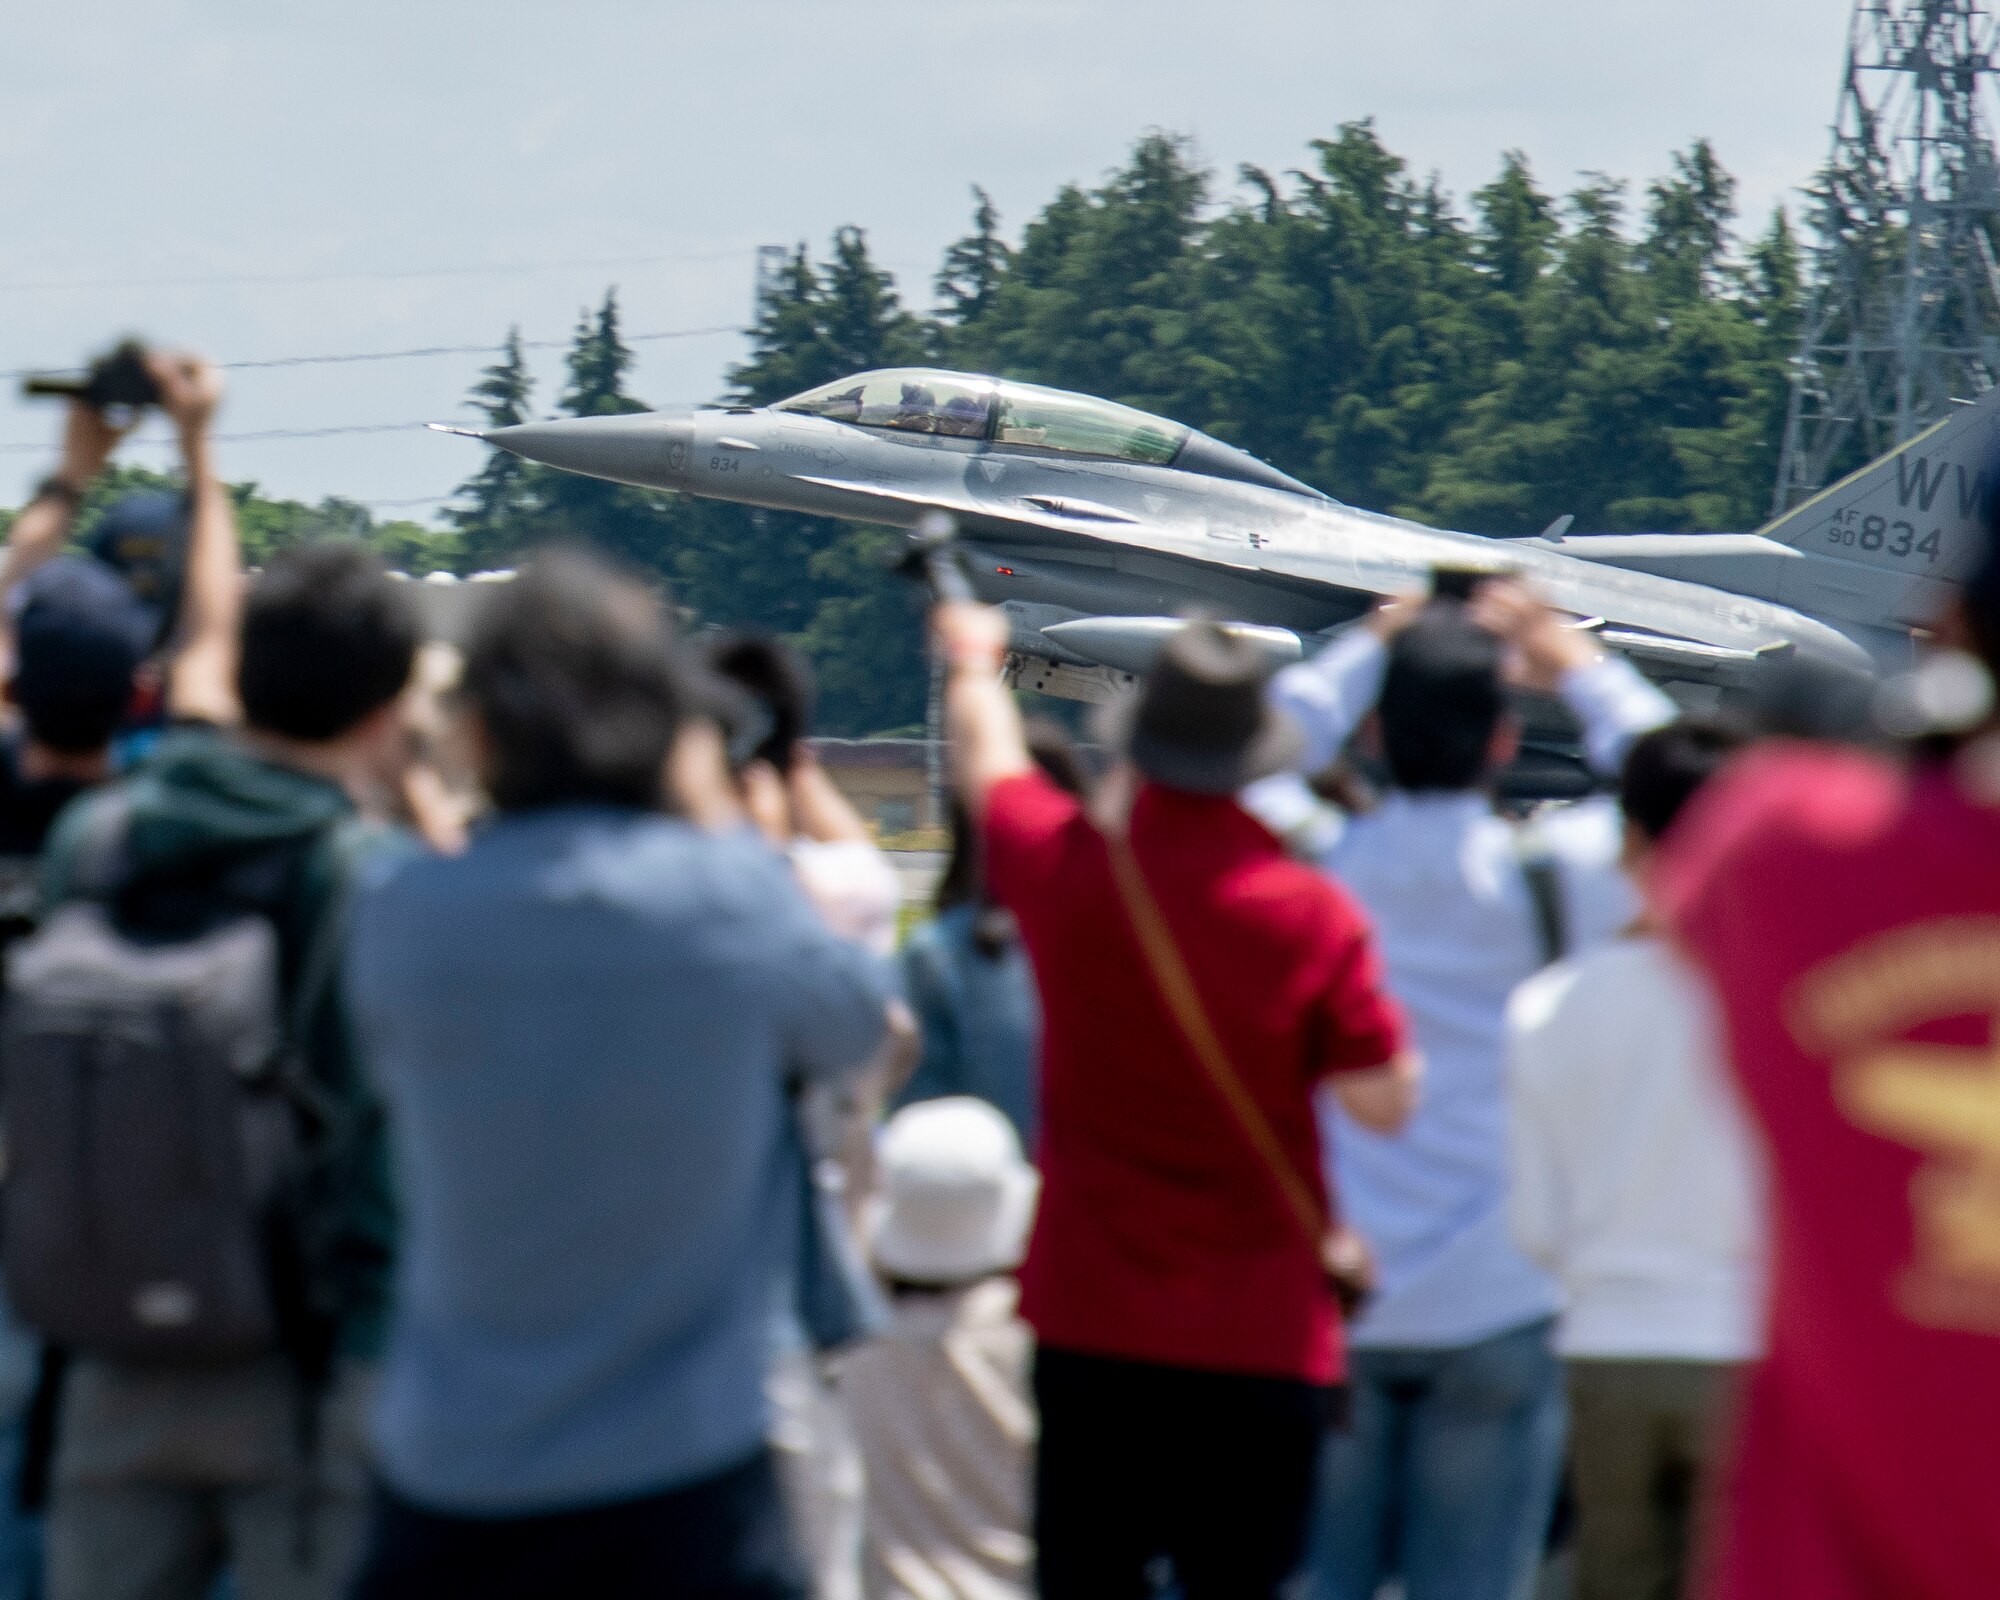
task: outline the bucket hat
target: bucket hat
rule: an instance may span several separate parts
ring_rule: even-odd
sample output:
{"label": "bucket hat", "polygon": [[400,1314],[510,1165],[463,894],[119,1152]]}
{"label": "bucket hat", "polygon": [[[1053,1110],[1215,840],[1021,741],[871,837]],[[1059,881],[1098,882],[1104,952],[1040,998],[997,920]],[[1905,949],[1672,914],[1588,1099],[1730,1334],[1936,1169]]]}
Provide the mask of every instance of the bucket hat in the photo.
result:
{"label": "bucket hat", "polygon": [[1102,726],[1108,742],[1121,747],[1145,777],[1165,787],[1203,794],[1229,794],[1258,779],[1291,767],[1303,751],[1303,737],[1291,719],[1268,701],[1265,691],[1272,670],[1263,651],[1212,621],[1201,620],[1183,626],[1162,649],[1134,692],[1107,707]]}
{"label": "bucket hat", "polygon": [[878,1151],[881,1186],[872,1235],[872,1259],[883,1276],[918,1284],[955,1285],[1013,1269],[1023,1257],[1040,1177],[1025,1160],[1014,1127],[995,1107],[974,1097],[956,1096],[916,1103],[901,1110],[884,1127]]}

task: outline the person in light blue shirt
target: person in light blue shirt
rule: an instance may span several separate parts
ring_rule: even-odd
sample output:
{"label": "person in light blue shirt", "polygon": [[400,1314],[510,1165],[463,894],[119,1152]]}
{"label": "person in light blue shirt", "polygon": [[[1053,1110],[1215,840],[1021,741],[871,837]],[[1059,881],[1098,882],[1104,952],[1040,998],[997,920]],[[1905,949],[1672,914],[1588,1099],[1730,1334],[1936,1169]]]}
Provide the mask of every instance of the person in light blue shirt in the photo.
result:
{"label": "person in light blue shirt", "polygon": [[384,1489],[357,1594],[371,1600],[476,1592],[485,1600],[587,1594],[598,1600],[671,1592],[775,1600],[801,1595],[765,1441],[771,1298],[796,1234],[797,1173],[786,1164],[786,1082],[859,1069],[882,1041],[888,987],[880,961],[826,928],[781,858],[747,830],[716,834],[656,811],[685,687],[658,599],[582,556],[542,557],[490,600],[467,653],[464,692],[497,814],[460,857],[406,862],[358,906],[348,978],[360,1040],[386,1104],[405,1223],[374,1431]]}
{"label": "person in light blue shirt", "polygon": [[922,1052],[918,1067],[897,1096],[895,1109],[948,1096],[973,1095],[1002,1112],[1025,1144],[1032,1146],[1036,1121],[1035,1069],[1041,1019],[1032,971],[1009,914],[968,900],[942,906],[935,918],[912,933],[900,954],[905,991],[920,1028]]}
{"label": "person in light blue shirt", "polygon": [[1376,1251],[1380,1289],[1351,1328],[1352,1427],[1330,1439],[1322,1474],[1321,1524],[1311,1565],[1319,1600],[1372,1600],[1384,1580],[1400,1575],[1408,1600],[1517,1600],[1531,1586],[1560,1468],[1564,1427],[1562,1373],[1549,1341],[1558,1288],[1514,1246],[1508,1227],[1503,1041],[1509,994],[1558,951],[1608,938],[1637,910],[1617,863],[1620,823],[1608,797],[1553,809],[1521,829],[1494,813],[1490,781],[1519,749],[1519,724],[1507,708],[1506,683],[1560,695],[1581,722],[1587,755],[1599,772],[1614,773],[1632,739],[1674,716],[1673,702],[1510,580],[1486,584],[1469,603],[1397,601],[1274,681],[1272,694],[1309,736],[1303,771],[1326,766],[1372,713],[1392,785],[1377,808],[1350,821],[1321,861],[1370,913],[1390,980],[1428,1065],[1419,1110],[1400,1134],[1374,1134],[1327,1105],[1322,1112],[1345,1216]]}

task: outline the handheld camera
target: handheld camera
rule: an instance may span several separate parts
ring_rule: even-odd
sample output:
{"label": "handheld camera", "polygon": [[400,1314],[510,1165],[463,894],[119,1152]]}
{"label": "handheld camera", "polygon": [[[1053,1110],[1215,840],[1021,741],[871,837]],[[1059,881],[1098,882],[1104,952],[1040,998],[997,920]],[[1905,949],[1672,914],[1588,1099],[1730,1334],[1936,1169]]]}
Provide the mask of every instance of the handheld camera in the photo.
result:
{"label": "handheld camera", "polygon": [[23,396],[75,399],[97,410],[126,409],[135,411],[160,402],[160,389],[146,363],[147,349],[138,340],[128,339],[95,360],[81,373],[39,373],[27,375],[22,384]]}

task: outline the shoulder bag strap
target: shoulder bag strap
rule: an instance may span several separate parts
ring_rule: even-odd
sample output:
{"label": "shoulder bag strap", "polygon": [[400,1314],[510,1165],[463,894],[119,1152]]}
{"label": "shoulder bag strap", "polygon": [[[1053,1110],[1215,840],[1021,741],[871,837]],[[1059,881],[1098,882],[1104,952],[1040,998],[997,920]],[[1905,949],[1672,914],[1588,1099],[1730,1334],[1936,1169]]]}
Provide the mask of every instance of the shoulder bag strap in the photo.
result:
{"label": "shoulder bag strap", "polygon": [[307,846],[299,866],[299,894],[317,902],[315,914],[307,928],[292,989],[283,1013],[283,1040],[279,1062],[279,1087],[317,1124],[321,1137],[335,1137],[349,1119],[308,1066],[314,1020],[338,984],[350,919],[354,860],[365,825],[348,815],[329,823]]}
{"label": "shoulder bag strap", "polygon": [[1569,953],[1570,940],[1561,869],[1554,857],[1538,847],[1530,846],[1519,852],[1518,861],[1535,920],[1535,929],[1543,966],[1548,966],[1564,958]]}
{"label": "shoulder bag strap", "polygon": [[111,903],[125,883],[129,868],[128,842],[134,810],[133,797],[129,782],[113,784],[82,802],[87,807],[75,846],[66,893],[71,898]]}
{"label": "shoulder bag strap", "polygon": [[1126,838],[1105,835],[1114,881],[1151,975],[1182,1036],[1263,1165],[1281,1191],[1299,1229],[1317,1257],[1331,1223],[1312,1187],[1293,1166],[1269,1121],[1230,1062],[1211,1022],[1175,939]]}

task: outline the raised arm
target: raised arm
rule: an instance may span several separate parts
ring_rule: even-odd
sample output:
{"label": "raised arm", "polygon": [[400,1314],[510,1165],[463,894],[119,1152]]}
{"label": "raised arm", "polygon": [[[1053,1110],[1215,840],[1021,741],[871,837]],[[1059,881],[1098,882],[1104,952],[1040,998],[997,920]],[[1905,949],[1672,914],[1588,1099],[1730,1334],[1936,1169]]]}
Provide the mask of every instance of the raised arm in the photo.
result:
{"label": "raised arm", "polygon": [[1297,770],[1310,775],[1328,767],[1375,705],[1386,673],[1388,641],[1416,615],[1422,604],[1422,596],[1397,596],[1381,602],[1362,623],[1347,630],[1312,659],[1284,669],[1275,676],[1269,692],[1275,704],[1288,713],[1305,734],[1305,747]]}
{"label": "raised arm", "polygon": [[1642,735],[1673,720],[1680,714],[1673,701],[1647,679],[1625,657],[1601,651],[1596,657],[1565,672],[1557,683],[1558,692],[1582,725],[1585,749],[1594,769],[1608,776],[1618,774],[1632,745]]}
{"label": "raised arm", "polygon": [[176,352],[149,357],[149,364],[162,393],[161,407],[175,425],[180,443],[191,517],[183,580],[178,648],[170,669],[167,706],[174,717],[233,723],[242,715],[235,680],[244,583],[234,503],[215,471],[210,426],[223,391],[220,372],[198,357]]}
{"label": "raised arm", "polygon": [[38,567],[62,551],[91,482],[104,469],[124,432],[111,426],[102,411],[75,399],[68,403],[59,461],[55,472],[42,481],[35,494],[14,519],[0,563],[0,604]]}
{"label": "raised arm", "polygon": [[1007,621],[997,609],[975,604],[947,601],[934,609],[931,628],[945,667],[944,705],[950,767],[954,787],[974,820],[984,816],[986,797],[998,782],[1034,770],[1018,707],[1000,678],[1009,636]]}
{"label": "raised arm", "polygon": [[1535,692],[1560,695],[1582,724],[1586,755],[1599,773],[1616,774],[1631,743],[1644,733],[1673,720],[1678,713],[1675,704],[1622,657],[1610,654],[1587,632],[1568,623],[1521,582],[1510,580],[1485,584],[1472,603],[1473,618],[1508,642],[1513,649],[1512,675],[1521,686]]}
{"label": "raised arm", "polygon": [[826,773],[813,749],[801,739],[793,754],[787,787],[793,824],[799,835],[821,842],[844,841],[873,845],[873,838],[864,819]]}

